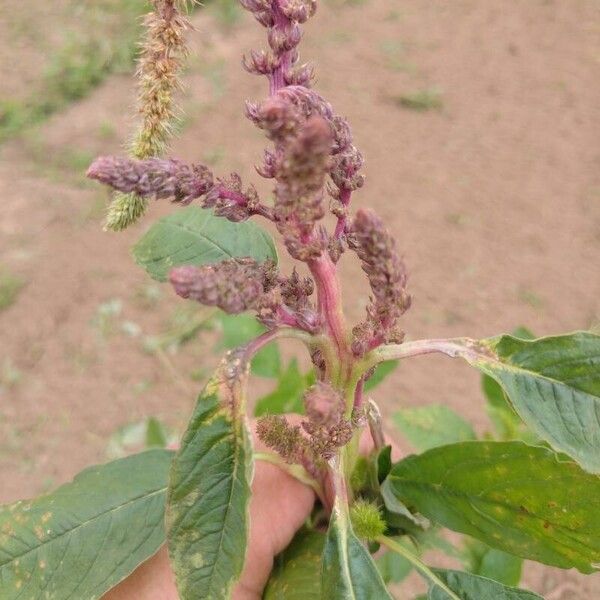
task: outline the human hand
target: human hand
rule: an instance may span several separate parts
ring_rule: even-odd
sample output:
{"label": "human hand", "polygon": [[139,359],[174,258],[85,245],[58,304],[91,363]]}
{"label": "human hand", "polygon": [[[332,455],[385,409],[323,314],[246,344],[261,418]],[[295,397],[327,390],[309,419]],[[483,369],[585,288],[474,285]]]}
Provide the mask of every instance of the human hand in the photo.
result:
{"label": "human hand", "polygon": [[[250,506],[250,529],[246,563],[242,575],[233,592],[233,600],[260,600],[273,566],[274,557],[287,547],[298,530],[309,516],[314,505],[315,495],[311,488],[303,484],[276,465],[262,461],[256,461]],[[165,546],[158,553],[143,564],[119,585],[104,596],[104,600],[179,600],[174,578]],[[254,432],[254,444],[257,452],[266,450]]]}

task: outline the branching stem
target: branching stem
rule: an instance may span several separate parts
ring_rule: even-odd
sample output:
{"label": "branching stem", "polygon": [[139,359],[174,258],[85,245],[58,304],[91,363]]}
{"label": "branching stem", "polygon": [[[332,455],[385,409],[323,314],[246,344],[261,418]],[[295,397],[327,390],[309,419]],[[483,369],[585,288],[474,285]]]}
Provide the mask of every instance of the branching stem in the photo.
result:
{"label": "branching stem", "polygon": [[289,327],[283,327],[270,330],[260,335],[249,342],[243,349],[244,359],[249,360],[259,351],[265,346],[277,339],[290,338],[297,339],[303,342],[310,347],[314,345],[315,338],[309,334],[301,330]]}
{"label": "branching stem", "polygon": [[310,262],[309,267],[316,284],[319,309],[320,314],[326,327],[327,332],[335,343],[339,359],[342,364],[348,361],[351,357],[347,332],[342,306],[340,290],[335,265],[326,253],[317,259]]}
{"label": "branching stem", "polygon": [[394,345],[386,345],[379,347],[367,355],[361,365],[364,370],[369,369],[384,361],[407,358],[432,353],[441,353],[454,358],[461,357],[473,360],[484,358],[490,358],[490,352],[476,340],[469,338],[454,338],[452,339],[426,339]]}

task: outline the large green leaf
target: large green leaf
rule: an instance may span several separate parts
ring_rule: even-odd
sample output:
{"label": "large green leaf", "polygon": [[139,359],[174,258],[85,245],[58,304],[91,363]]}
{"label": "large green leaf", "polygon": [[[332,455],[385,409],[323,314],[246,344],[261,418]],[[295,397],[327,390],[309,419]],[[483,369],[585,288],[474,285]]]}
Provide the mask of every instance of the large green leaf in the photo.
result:
{"label": "large green leaf", "polygon": [[523,559],[489,546],[477,540],[468,540],[464,548],[466,562],[468,563],[468,569],[471,573],[496,580],[506,585],[515,586],[519,584],[522,575]]}
{"label": "large green leaf", "polygon": [[483,577],[464,572],[452,570],[432,569],[435,575],[454,595],[450,594],[434,581],[430,581],[428,600],[456,600],[456,596],[461,600],[544,600],[541,596],[526,590],[506,586],[496,581]]}
{"label": "large green leaf", "polygon": [[396,425],[417,451],[423,451],[437,446],[460,441],[474,440],[476,436],[470,424],[451,409],[444,405],[430,405],[422,407],[403,409],[394,413],[393,418]]}
{"label": "large green leaf", "polygon": [[275,558],[273,570],[263,596],[263,600],[321,600],[321,583],[318,573],[320,569],[322,551],[326,536],[321,532],[302,529],[295,537],[289,546]]}
{"label": "large green leaf", "polygon": [[245,405],[245,391],[249,367],[241,349],[228,354],[199,397],[195,410],[172,466],[167,509],[168,546],[181,600],[194,600],[201,598],[216,600],[228,598],[231,587],[243,569],[248,533],[248,507],[253,464],[250,438],[244,413]]}
{"label": "large green leaf", "polygon": [[3,600],[59,598],[63,600],[97,599],[127,576],[141,563],[154,554],[165,540],[164,517],[168,472],[173,453],[165,450],[153,450],[87,469],[52,493],[29,501],[22,501],[0,508],[0,596]]}
{"label": "large green leaf", "polygon": [[269,259],[277,262],[277,253],[272,239],[268,233],[251,221],[235,223],[214,215],[211,211],[194,205],[178,210],[155,223],[133,248],[133,254],[136,261],[142,267],[156,280],[165,281],[171,268],[182,265],[202,265],[219,262],[230,258],[250,257],[262,262]]}
{"label": "large green leaf", "polygon": [[[387,550],[376,558],[376,564],[384,582],[387,584],[392,583],[400,583],[409,575],[413,567],[412,563],[402,556],[392,551]],[[397,543],[405,546],[412,551],[416,550],[409,537],[403,536],[393,539]]]}
{"label": "large green leaf", "polygon": [[337,502],[332,515],[323,552],[321,595],[322,600],[360,600],[370,598],[381,600],[393,600],[388,592],[380,574],[368,550],[356,536],[352,530],[348,516],[343,514]]}
{"label": "large green leaf", "polygon": [[600,478],[584,471],[576,463],[564,460],[546,448],[529,446],[521,442],[464,442],[432,449],[421,455],[409,457],[395,464],[388,478],[390,487],[401,501],[433,520],[453,530],[467,534],[511,554],[564,568],[574,567],[587,574],[600,567]]}
{"label": "large green leaf", "polygon": [[600,473],[600,336],[584,332],[568,335],[543,338],[530,341],[506,335],[482,341],[480,347],[460,353],[465,359],[498,382],[508,396],[517,412],[530,429],[558,450],[566,453],[591,472]]}
{"label": "large green leaf", "polygon": [[516,439],[520,439],[521,430],[523,427],[523,422],[515,411],[501,386],[493,378],[483,373],[481,377],[482,390],[487,401],[486,408],[488,415],[494,426],[496,436],[503,440]]}

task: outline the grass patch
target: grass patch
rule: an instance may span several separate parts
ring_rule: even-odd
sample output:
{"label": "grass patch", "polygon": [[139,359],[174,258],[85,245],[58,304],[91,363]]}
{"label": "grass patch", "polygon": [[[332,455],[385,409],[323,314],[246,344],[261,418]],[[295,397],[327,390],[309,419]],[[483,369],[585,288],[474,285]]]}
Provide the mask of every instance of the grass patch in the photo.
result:
{"label": "grass patch", "polygon": [[82,12],[81,17],[84,23],[82,34],[69,36],[61,47],[50,59],[38,90],[27,100],[20,103],[8,100],[0,101],[0,142],[19,134],[23,129],[41,122],[70,103],[84,97],[110,73],[130,70],[134,63],[141,26],[140,16],[147,11],[146,0],[102,0],[92,4]]}
{"label": "grass patch", "polygon": [[[29,99],[21,102],[0,98],[0,143],[21,133],[24,129],[40,123],[72,102],[82,99],[111,73],[131,71],[137,54],[142,22],[141,16],[150,10],[147,0],[98,0],[82,6],[80,14],[82,25],[80,34],[71,34],[50,59],[42,80]],[[227,4],[233,4],[232,0],[219,0],[224,12]]]}
{"label": "grass patch", "polygon": [[397,103],[404,108],[415,111],[422,112],[433,110],[441,110],[443,107],[443,101],[441,93],[437,90],[432,88],[433,89],[425,89],[401,95],[395,98]]}

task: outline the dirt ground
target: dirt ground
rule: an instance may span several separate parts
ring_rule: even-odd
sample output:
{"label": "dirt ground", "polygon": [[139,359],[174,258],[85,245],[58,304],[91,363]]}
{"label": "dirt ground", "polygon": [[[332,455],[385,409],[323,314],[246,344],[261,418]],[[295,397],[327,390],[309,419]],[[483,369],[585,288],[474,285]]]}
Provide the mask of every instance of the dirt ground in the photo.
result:
{"label": "dirt ground", "polygon": [[[366,156],[367,185],[355,198],[356,206],[372,204],[397,236],[410,271],[413,306],[403,323],[409,337],[490,336],[525,325],[540,335],[597,327],[600,322],[600,23],[595,0],[465,0],[333,2],[321,2],[318,18],[307,25],[302,57],[317,64],[317,86],[352,123],[356,144]],[[216,363],[211,334],[204,334],[175,354],[158,356],[143,350],[148,337],[169,333],[181,305],[168,288],[154,285],[130,258],[129,247],[156,217],[176,209],[155,203],[143,223],[118,236],[101,230],[106,193],[82,179],[88,160],[98,153],[120,152],[132,127],[133,82],[127,76],[113,76],[86,98],[0,148],[0,265],[25,283],[14,304],[0,312],[0,502],[6,502],[56,487],[86,465],[106,459],[107,438],[122,424],[154,414],[177,429],[183,426],[200,383],[198,372]],[[246,16],[228,30],[216,24],[213,15],[201,10],[193,16],[195,52],[186,75],[186,91],[181,103],[187,114],[172,154],[186,159],[210,162],[220,174],[236,169],[248,180],[255,180],[251,166],[259,161],[263,140],[243,116],[243,100],[264,95],[264,82],[241,71],[238,59],[243,52],[263,45],[262,32]],[[477,374],[450,359],[420,358],[406,363],[375,394],[388,415],[396,407],[445,402],[473,421],[481,432],[487,428]],[[571,572],[528,567],[523,584],[553,600],[600,599],[600,575],[583,578]],[[358,321],[367,298],[358,267],[346,259],[342,268],[348,314]],[[0,75],[13,71],[20,55],[0,50]],[[423,91],[435,100],[419,111],[406,105],[406,98]],[[24,80],[31,76],[25,65],[36,62],[25,52]]]}

